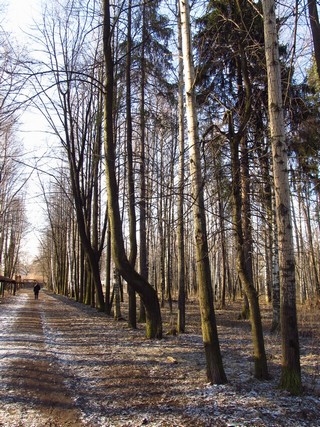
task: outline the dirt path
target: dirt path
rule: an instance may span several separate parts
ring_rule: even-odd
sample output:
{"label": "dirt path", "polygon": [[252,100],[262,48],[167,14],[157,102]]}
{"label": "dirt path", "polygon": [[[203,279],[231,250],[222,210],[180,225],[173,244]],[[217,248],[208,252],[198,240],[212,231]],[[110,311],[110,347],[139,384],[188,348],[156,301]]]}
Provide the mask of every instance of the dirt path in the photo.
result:
{"label": "dirt path", "polygon": [[[143,331],[129,331],[123,323],[117,323],[92,309],[60,297],[41,292],[39,300],[34,300],[32,290],[21,290],[16,297],[10,297],[1,304],[0,336],[1,344],[0,426],[91,426],[135,426],[147,424],[152,420],[155,425],[167,426],[192,425],[204,425],[185,414],[180,414],[181,391],[176,388],[182,386],[185,375],[170,378],[170,369],[177,361],[166,354],[166,346],[163,341],[152,342],[145,340]],[[172,403],[175,409],[169,408]]]}
{"label": "dirt path", "polygon": [[164,427],[225,427],[229,426],[272,427],[315,427],[319,425],[320,414],[319,349],[318,319],[304,320],[302,347],[303,380],[306,387],[304,396],[292,397],[276,388],[279,376],[280,338],[266,334],[266,345],[271,373],[275,379],[267,382],[259,382],[252,377],[253,364],[250,341],[250,328],[248,322],[238,322],[232,310],[218,312],[219,329],[224,363],[229,381],[227,385],[215,386],[205,384],[205,363],[199,327],[198,309],[191,304],[188,308],[188,333],[180,336],[165,336],[163,340],[145,340],[143,326],[136,330],[127,329],[126,322],[118,322],[92,309],[65,298],[40,292],[40,299],[35,301],[31,290],[20,290],[17,295],[5,298],[0,305],[0,427],[86,426],[91,427],[159,426]]}
{"label": "dirt path", "polygon": [[17,303],[1,305],[1,346],[0,355],[1,359],[0,372],[1,376],[0,397],[1,402],[0,413],[0,426],[60,426],[62,419],[65,426],[81,426],[81,414],[76,408],[73,400],[64,383],[64,378],[47,346],[41,317],[45,306],[51,303],[50,298],[42,293],[40,300],[34,300],[31,291],[24,291],[19,294]]}

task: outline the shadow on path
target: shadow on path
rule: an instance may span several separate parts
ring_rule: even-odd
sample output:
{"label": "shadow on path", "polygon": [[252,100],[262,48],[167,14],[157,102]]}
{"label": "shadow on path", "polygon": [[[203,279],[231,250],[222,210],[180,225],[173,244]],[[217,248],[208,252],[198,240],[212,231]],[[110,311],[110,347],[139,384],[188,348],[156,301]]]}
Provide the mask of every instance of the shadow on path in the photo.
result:
{"label": "shadow on path", "polygon": [[46,347],[44,334],[41,319],[41,314],[50,298],[42,292],[39,300],[34,300],[33,290],[21,290],[17,296],[10,298],[8,302],[0,305],[0,356],[1,360],[0,369],[1,380],[0,387],[0,426],[22,426],[26,427],[33,426],[82,426],[81,416],[67,390],[63,377]]}

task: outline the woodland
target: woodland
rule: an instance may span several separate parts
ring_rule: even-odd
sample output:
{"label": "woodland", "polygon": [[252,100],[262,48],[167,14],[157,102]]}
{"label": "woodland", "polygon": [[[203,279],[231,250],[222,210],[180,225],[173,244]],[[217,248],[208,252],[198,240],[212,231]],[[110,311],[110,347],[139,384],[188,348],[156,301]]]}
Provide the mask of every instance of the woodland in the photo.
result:
{"label": "woodland", "polygon": [[[43,3],[42,18],[25,31],[25,44],[21,46],[14,41],[1,22],[0,73],[0,273],[7,278],[26,275],[29,267],[23,260],[23,241],[27,238],[28,220],[26,216],[27,185],[31,177],[37,177],[37,196],[47,219],[40,227],[39,252],[34,262],[48,291],[76,300],[118,320],[122,319],[121,304],[127,291],[128,306],[126,320],[131,330],[144,323],[146,339],[162,339],[165,334],[179,335],[187,332],[188,316],[186,304],[196,299],[199,304],[201,330],[208,383],[222,385],[228,381],[220,349],[215,311],[239,301],[239,319],[249,320],[254,363],[253,376],[260,381],[270,379],[264,341],[261,306],[271,309],[270,331],[281,338],[281,372],[278,379],[280,388],[293,395],[302,393],[297,307],[319,309],[320,300],[319,207],[320,186],[319,175],[320,30],[317,0],[276,1],[272,0],[212,0],[195,2],[163,0],[61,0]],[[26,161],[23,143],[16,138],[20,115],[29,108],[37,112],[48,124],[41,138],[45,154],[34,153],[31,161]],[[164,308],[170,311],[170,327],[164,330],[162,316]]]}

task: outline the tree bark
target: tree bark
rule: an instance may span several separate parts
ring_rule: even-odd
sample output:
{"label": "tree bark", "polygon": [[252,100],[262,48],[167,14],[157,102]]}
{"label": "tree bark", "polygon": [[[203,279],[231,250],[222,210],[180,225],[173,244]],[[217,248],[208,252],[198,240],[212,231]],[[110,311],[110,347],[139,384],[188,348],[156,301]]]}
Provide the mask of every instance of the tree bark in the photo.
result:
{"label": "tree bark", "polygon": [[104,119],[106,176],[108,200],[108,208],[112,245],[113,260],[121,275],[127,282],[141,297],[146,308],[146,334],[148,338],[162,338],[162,324],[160,307],[156,291],[142,276],[137,273],[130,263],[126,255],[124,246],[118,197],[118,184],[116,178],[115,167],[116,163],[115,152],[115,146],[113,130],[114,76],[114,69],[111,38],[112,37],[110,11],[110,5],[109,0],[103,0],[103,45],[105,65],[105,86],[104,90],[105,96],[105,115]]}
{"label": "tree bark", "polygon": [[320,28],[318,12],[317,7],[317,0],[308,0],[308,3],[309,17],[311,29],[313,40],[314,48],[314,52],[317,70],[318,75],[320,80]]}
{"label": "tree bark", "polygon": [[272,151],[275,196],[276,202],[276,214],[278,234],[280,286],[281,295],[280,308],[282,344],[282,370],[280,386],[293,394],[300,394],[302,389],[301,380],[300,355],[296,308],[296,290],[294,250],[290,201],[290,191],[288,173],[287,146],[285,138],[285,129],[282,100],[281,73],[280,65],[276,17],[274,0],[263,0],[264,29],[266,61],[268,82],[268,102],[269,122]]}
{"label": "tree bark", "polygon": [[108,223],[108,227],[106,235],[107,236],[106,243],[106,265],[105,290],[105,310],[108,315],[110,315],[112,306],[111,297],[111,234],[109,225]]}
{"label": "tree bark", "polygon": [[236,243],[236,261],[237,271],[249,303],[250,311],[250,317],[252,336],[254,351],[255,377],[259,379],[268,379],[269,377],[265,352],[262,325],[258,297],[256,289],[254,288],[252,276],[252,269],[248,271],[248,260],[246,260],[247,251],[246,250],[246,238],[243,232],[242,205],[240,168],[239,153],[239,143],[237,135],[233,135],[233,130],[232,118],[230,118],[229,129],[231,149],[232,186],[233,223]]}
{"label": "tree bark", "polygon": [[[131,96],[131,52],[132,48],[131,33],[131,9],[132,7],[131,0],[129,0],[128,5],[127,43],[126,79],[126,114],[127,136],[127,172],[129,199],[129,228],[130,248],[129,261],[133,268],[135,267],[137,252],[136,225],[135,200],[134,175],[133,168],[132,132]],[[137,327],[136,318],[136,294],[133,288],[128,286],[129,304],[128,323],[130,327],[135,329]]]}
{"label": "tree bark", "polygon": [[177,213],[178,217],[177,234],[178,266],[178,307],[177,330],[178,333],[185,333],[185,302],[186,298],[185,285],[185,261],[184,232],[184,182],[185,160],[185,142],[184,131],[185,133],[184,118],[183,91],[184,90],[183,77],[182,45],[181,26],[180,13],[178,13],[178,40],[179,62],[178,104],[179,148],[179,189]]}
{"label": "tree bark", "polygon": [[319,276],[317,268],[317,259],[316,255],[315,250],[314,238],[311,225],[310,210],[309,202],[310,198],[309,194],[308,194],[303,205],[303,211],[305,218],[306,227],[308,239],[308,243],[310,254],[310,267],[313,272],[312,282],[314,283],[315,287],[316,298],[320,300],[320,287]]}
{"label": "tree bark", "polygon": [[186,101],[186,107],[188,130],[188,134],[190,153],[190,163],[191,185],[196,249],[197,271],[197,279],[201,318],[202,333],[205,350],[207,369],[207,379],[212,383],[221,384],[227,381],[223,366],[218,337],[216,321],[213,302],[213,295],[210,266],[208,254],[208,248],[205,211],[199,145],[199,140],[195,102],[194,81],[194,71],[191,42],[190,26],[189,5],[188,0],[179,0],[182,34],[182,44]]}
{"label": "tree bark", "polygon": [[[148,266],[148,252],[146,223],[147,219],[146,186],[145,154],[145,96],[146,74],[145,50],[144,45],[146,37],[145,34],[146,19],[145,14],[146,2],[143,0],[142,9],[142,42],[140,63],[141,75],[141,81],[140,85],[141,89],[140,94],[140,104],[139,108],[140,122],[140,187],[139,215],[140,213],[140,229],[139,238],[140,242],[139,261],[139,269],[141,276],[148,280],[149,271]],[[145,307],[142,300],[140,299],[139,322],[145,322],[146,320]]]}

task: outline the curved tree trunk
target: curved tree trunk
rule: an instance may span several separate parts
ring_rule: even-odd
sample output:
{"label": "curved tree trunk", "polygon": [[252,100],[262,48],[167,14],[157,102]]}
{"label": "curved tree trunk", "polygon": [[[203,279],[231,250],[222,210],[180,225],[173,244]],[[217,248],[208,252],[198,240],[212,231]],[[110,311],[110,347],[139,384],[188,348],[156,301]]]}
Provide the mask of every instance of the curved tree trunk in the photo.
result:
{"label": "curved tree trunk", "polygon": [[134,290],[140,295],[146,308],[146,335],[150,338],[162,338],[162,324],[160,307],[156,291],[142,276],[137,273],[130,263],[126,255],[124,245],[118,197],[118,186],[116,178],[115,169],[116,162],[115,155],[115,148],[113,130],[113,104],[114,98],[113,93],[114,89],[113,64],[113,59],[111,45],[112,31],[111,33],[110,5],[109,0],[103,0],[103,43],[105,66],[106,79],[105,84],[105,114],[104,118],[105,134],[105,148],[106,174],[108,201],[108,211],[110,224],[112,253],[114,262],[121,275]]}

